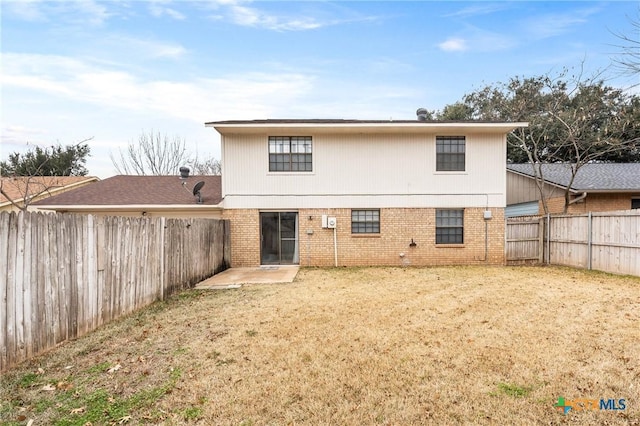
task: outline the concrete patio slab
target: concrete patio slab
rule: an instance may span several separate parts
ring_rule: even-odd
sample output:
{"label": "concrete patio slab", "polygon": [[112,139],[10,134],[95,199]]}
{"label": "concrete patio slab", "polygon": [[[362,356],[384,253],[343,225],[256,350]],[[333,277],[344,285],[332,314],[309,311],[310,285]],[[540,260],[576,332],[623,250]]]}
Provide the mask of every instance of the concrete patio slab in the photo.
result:
{"label": "concrete patio slab", "polygon": [[259,284],[282,283],[292,283],[299,269],[298,265],[277,265],[275,266],[268,266],[241,268],[230,268],[201,282],[196,285],[195,289],[221,289],[238,288],[244,284]]}

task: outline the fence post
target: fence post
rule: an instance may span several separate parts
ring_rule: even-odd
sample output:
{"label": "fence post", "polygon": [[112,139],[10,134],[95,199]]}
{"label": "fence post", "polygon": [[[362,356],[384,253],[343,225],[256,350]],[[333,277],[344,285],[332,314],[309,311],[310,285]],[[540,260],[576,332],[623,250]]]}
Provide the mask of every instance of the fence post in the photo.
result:
{"label": "fence post", "polygon": [[587,262],[587,266],[588,270],[592,270],[592,219],[593,219],[591,210],[588,213],[588,233],[587,242],[588,246],[587,249],[587,255],[588,257]]}
{"label": "fence post", "polygon": [[546,265],[550,264],[550,222],[551,222],[549,213],[547,213],[546,220],[546,238],[547,236],[546,247],[547,251],[546,256]]}
{"label": "fence post", "polygon": [[542,217],[538,219],[538,263],[542,264],[544,261],[544,228],[545,230],[544,222],[544,218]]}
{"label": "fence post", "polygon": [[164,301],[165,297],[165,287],[166,283],[165,276],[165,232],[166,219],[163,215],[160,219],[160,245],[159,249],[160,265],[160,300]]}

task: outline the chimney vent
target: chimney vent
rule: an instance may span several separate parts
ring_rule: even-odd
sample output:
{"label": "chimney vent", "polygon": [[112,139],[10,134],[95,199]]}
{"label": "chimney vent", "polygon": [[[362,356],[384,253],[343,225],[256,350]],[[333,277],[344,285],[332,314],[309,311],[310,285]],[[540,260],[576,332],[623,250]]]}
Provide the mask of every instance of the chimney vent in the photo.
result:
{"label": "chimney vent", "polygon": [[184,167],[180,167],[179,172],[180,170],[180,179],[187,179],[189,176],[190,170],[188,167],[182,166]]}
{"label": "chimney vent", "polygon": [[427,109],[423,108],[419,108],[416,112],[418,121],[426,121],[429,113]]}

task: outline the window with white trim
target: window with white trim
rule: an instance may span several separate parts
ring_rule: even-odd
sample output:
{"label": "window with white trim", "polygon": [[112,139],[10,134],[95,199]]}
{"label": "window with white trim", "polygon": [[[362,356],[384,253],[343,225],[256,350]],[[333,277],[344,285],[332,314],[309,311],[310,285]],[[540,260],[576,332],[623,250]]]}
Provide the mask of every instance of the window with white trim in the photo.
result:
{"label": "window with white trim", "polygon": [[369,209],[365,210],[352,210],[351,225],[351,232],[355,234],[358,233],[380,233],[380,210],[376,209],[374,210]]}
{"label": "window with white trim", "polygon": [[436,171],[465,171],[465,159],[466,143],[465,136],[436,136]]}
{"label": "window with white trim", "polygon": [[307,172],[312,171],[312,137],[308,136],[270,136],[268,141],[269,147],[269,172],[276,172],[285,171],[288,172]]}
{"label": "window with white trim", "polygon": [[436,244],[463,244],[464,240],[464,209],[436,209]]}

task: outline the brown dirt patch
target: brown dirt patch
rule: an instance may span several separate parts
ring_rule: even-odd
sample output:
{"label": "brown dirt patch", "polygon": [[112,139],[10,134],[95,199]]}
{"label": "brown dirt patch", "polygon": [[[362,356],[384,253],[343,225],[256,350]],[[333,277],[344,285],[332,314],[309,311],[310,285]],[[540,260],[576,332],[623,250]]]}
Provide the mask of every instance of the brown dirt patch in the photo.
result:
{"label": "brown dirt patch", "polygon": [[[588,424],[640,424],[640,279],[560,268],[520,267],[302,269],[293,284],[246,286],[240,289],[219,291],[190,291],[109,325],[16,368],[2,377],[0,420],[21,422],[34,418],[37,425],[63,419],[69,424],[93,419],[93,425],[127,420],[133,423],[270,424]],[[570,399],[626,399],[626,410],[573,410],[566,416],[553,407],[560,396]],[[89,415],[96,394],[105,399],[96,414]],[[56,390],[41,390],[50,383]]]}

